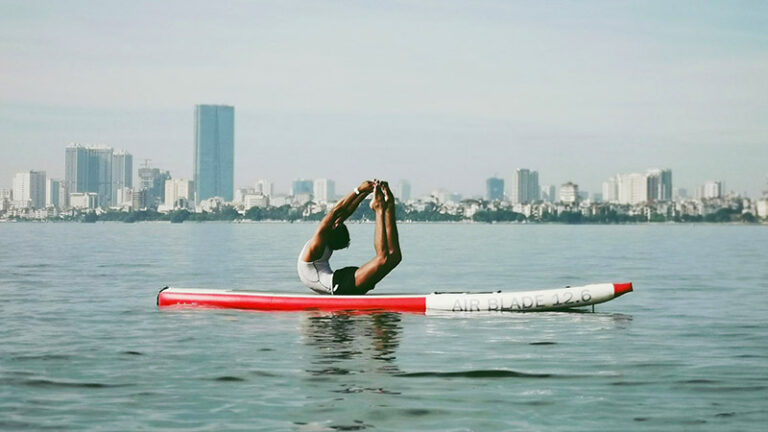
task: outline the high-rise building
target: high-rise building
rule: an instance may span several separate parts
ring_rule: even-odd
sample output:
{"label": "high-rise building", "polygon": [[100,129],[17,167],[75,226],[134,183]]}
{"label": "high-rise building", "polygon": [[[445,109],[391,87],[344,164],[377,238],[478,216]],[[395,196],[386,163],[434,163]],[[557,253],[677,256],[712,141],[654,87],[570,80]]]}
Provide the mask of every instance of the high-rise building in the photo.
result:
{"label": "high-rise building", "polygon": [[648,201],[648,182],[646,174],[634,173],[629,174],[620,174],[616,176],[617,184],[617,201],[621,204],[638,204]]}
{"label": "high-rise building", "polygon": [[165,203],[165,182],[171,178],[170,172],[161,170],[157,168],[151,168],[147,164],[138,170],[139,182],[139,191],[142,194],[135,194],[134,198],[138,196],[140,206],[135,206],[135,208],[143,208],[145,207],[155,209],[161,204]]}
{"label": "high-rise building", "polygon": [[490,201],[503,200],[504,196],[504,180],[500,178],[492,177],[486,180],[486,199]]}
{"label": "high-rise building", "polygon": [[666,201],[671,201],[673,198],[673,192],[672,173],[671,169],[661,169],[661,184],[659,194],[659,200]]}
{"label": "high-rise building", "polygon": [[133,158],[131,154],[124,151],[120,151],[113,154],[112,165],[112,205],[122,205],[118,197],[118,190],[125,188],[132,188]]}
{"label": "high-rise building", "polygon": [[566,183],[561,185],[560,190],[560,202],[568,204],[572,204],[578,202],[579,194],[578,189],[578,185],[571,182]]}
{"label": "high-rise building", "polygon": [[194,191],[193,182],[186,179],[170,179],[165,181],[165,208],[168,209],[186,208],[190,207]]}
{"label": "high-rise building", "polygon": [[515,173],[512,180],[511,189],[508,194],[512,203],[530,203],[540,199],[540,192],[538,176],[538,172],[534,170],[530,170],[525,168],[518,168]]}
{"label": "high-rise building", "polygon": [[196,105],[195,110],[195,139],[193,177],[196,196],[192,199],[199,201],[214,197],[220,197],[227,201],[232,201],[234,193],[234,107],[223,105]]}
{"label": "high-rise building", "polygon": [[63,181],[61,180],[48,178],[46,181],[45,196],[45,207],[53,207],[59,209],[63,209],[68,207],[67,202],[67,196],[66,189]]}
{"label": "high-rise building", "polygon": [[75,144],[71,144],[65,148],[65,185],[70,193],[81,193],[86,191],[90,188],[88,183],[89,179],[89,170],[90,160],[88,148]]}
{"label": "high-rise building", "polygon": [[13,198],[15,206],[22,208],[40,209],[45,207],[46,187],[46,171],[35,171],[31,170],[24,172],[18,173],[14,176],[12,184],[13,190]]}
{"label": "high-rise building", "polygon": [[314,182],[313,189],[314,201],[327,203],[335,200],[335,184],[333,180],[327,179],[315,179]]}
{"label": "high-rise building", "polygon": [[699,199],[712,199],[719,198],[723,197],[724,193],[724,186],[723,182],[719,181],[709,181],[700,187],[697,194]]}
{"label": "high-rise building", "polygon": [[602,189],[603,200],[607,202],[617,202],[621,204],[637,204],[649,201],[669,201],[673,199],[672,180],[672,174],[670,169],[650,169],[644,174],[639,173],[621,174],[614,176],[603,182]]}
{"label": "high-rise building", "polygon": [[647,197],[648,201],[667,201],[672,200],[672,174],[670,169],[652,169],[647,171]]}
{"label": "high-rise building", "polygon": [[619,179],[620,175],[616,174],[618,175],[611,177],[606,181],[602,183],[602,196],[604,201],[609,202],[619,202],[619,194],[618,190],[619,186]]}
{"label": "high-rise building", "polygon": [[274,185],[272,181],[265,179],[260,179],[256,181],[254,189],[255,193],[263,195],[268,197],[274,195]]}
{"label": "high-rise building", "polygon": [[303,179],[297,179],[292,182],[292,188],[291,193],[293,196],[306,195],[312,195],[314,191],[314,184],[313,180]]}
{"label": "high-rise building", "polygon": [[412,191],[410,182],[406,180],[401,180],[398,184],[396,198],[402,202],[406,202],[411,199]]}
{"label": "high-rise building", "polygon": [[100,206],[107,207],[112,203],[112,175],[113,149],[105,147],[90,147],[73,144],[66,148],[65,159],[65,184],[69,193],[97,193]]}

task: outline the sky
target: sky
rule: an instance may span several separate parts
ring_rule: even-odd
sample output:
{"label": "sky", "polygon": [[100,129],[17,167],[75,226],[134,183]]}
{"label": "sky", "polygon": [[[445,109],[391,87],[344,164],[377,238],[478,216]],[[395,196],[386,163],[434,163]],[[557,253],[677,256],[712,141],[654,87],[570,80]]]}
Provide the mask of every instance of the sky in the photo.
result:
{"label": "sky", "polygon": [[650,168],[672,168],[674,186],[690,190],[709,180],[724,181],[727,190],[758,197],[768,184],[768,2],[760,1],[449,1],[137,1],[0,1],[0,187],[10,187],[14,173],[36,168],[55,178],[64,176],[64,147],[70,143],[110,146],[133,153],[135,169],[148,158],[150,165],[170,170],[173,177],[191,178],[193,154],[193,114],[195,104],[235,105],[235,187],[247,186],[262,178],[273,179],[277,192],[286,192],[294,178],[332,178],[341,192],[367,178],[408,179],[418,195],[441,188],[467,196],[484,194],[486,177],[511,178],[516,168],[538,169],[541,184],[577,183],[583,191],[599,192],[603,181],[615,173],[642,172]]}

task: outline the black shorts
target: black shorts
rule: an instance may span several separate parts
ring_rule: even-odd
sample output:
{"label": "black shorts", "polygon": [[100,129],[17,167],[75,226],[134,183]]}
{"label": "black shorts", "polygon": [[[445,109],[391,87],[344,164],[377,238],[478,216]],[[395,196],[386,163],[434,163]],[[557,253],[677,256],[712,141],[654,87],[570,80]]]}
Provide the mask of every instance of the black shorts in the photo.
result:
{"label": "black shorts", "polygon": [[359,267],[345,267],[334,271],[332,281],[334,288],[333,295],[364,295],[368,290],[363,290],[358,288],[355,283],[355,272]]}

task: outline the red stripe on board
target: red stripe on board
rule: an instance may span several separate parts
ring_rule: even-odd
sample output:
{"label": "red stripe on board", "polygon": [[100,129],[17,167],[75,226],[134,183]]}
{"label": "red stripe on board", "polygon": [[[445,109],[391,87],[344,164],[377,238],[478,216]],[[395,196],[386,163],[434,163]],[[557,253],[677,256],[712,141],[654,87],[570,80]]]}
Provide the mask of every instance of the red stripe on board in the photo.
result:
{"label": "red stripe on board", "polygon": [[205,294],[162,291],[158,296],[158,307],[175,306],[225,308],[286,311],[316,310],[325,311],[358,310],[381,310],[397,312],[426,312],[426,297],[414,297],[396,298],[376,297],[320,296],[294,297],[241,295],[229,293],[225,294]]}
{"label": "red stripe on board", "polygon": [[626,293],[634,291],[633,290],[633,286],[631,282],[627,283],[614,283],[614,297],[617,297]]}

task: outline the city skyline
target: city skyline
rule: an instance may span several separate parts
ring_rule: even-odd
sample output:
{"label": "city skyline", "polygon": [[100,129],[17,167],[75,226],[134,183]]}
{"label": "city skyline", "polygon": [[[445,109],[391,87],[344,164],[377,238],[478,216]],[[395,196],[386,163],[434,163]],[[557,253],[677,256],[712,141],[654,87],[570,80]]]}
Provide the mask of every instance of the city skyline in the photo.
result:
{"label": "city skyline", "polygon": [[485,178],[495,173],[509,182],[517,167],[530,167],[540,173],[539,184],[578,183],[581,189],[599,193],[603,181],[614,174],[664,166],[675,172],[675,185],[692,191],[709,180],[723,180],[728,190],[758,198],[763,188],[768,157],[768,90],[764,78],[768,73],[768,53],[764,28],[768,26],[768,4],[751,1],[749,5],[651,2],[633,6],[599,3],[560,4],[556,11],[547,5],[484,1],[464,4],[445,2],[416,5],[361,2],[297,8],[269,1],[224,8],[194,2],[154,4],[152,14],[142,13],[144,4],[49,3],[43,8],[11,0],[0,5],[0,58],[5,59],[0,87],[0,187],[9,188],[14,173],[41,169],[56,179],[65,177],[56,155],[70,142],[130,149],[140,163],[143,158],[181,178],[193,178],[189,108],[202,102],[237,106],[235,186],[248,185],[263,177],[274,180],[277,190],[287,190],[296,177],[335,179],[338,191],[350,188],[364,178],[410,179],[418,196],[442,187],[466,195],[483,195]]}
{"label": "city skyline", "polygon": [[[39,172],[50,181],[63,184],[65,194],[87,192],[96,194],[101,207],[120,207],[123,203],[122,195],[124,188],[136,192],[146,191],[148,195],[141,197],[139,202],[148,203],[163,189],[165,180],[189,180],[184,177],[172,176],[170,172],[161,168],[149,166],[149,159],[145,159],[145,166],[133,169],[133,155],[126,150],[116,150],[103,146],[88,146],[72,143],[65,148],[65,179],[56,179],[42,170],[27,170],[14,174],[13,187],[0,190],[15,190],[18,176]],[[618,173],[604,181],[601,188],[595,191],[577,190],[581,200],[586,199],[627,204],[690,198],[714,198],[737,192],[728,190],[723,180],[712,180],[696,185],[690,197],[686,188],[673,187],[671,169],[648,168],[644,173]],[[465,199],[508,200],[513,203],[527,203],[542,200],[552,202],[556,194],[556,189],[570,185],[579,185],[570,180],[557,186],[549,184],[542,185],[538,184],[538,171],[527,168],[516,168],[511,180],[497,175],[485,178],[484,193],[464,194],[442,188],[435,188],[418,196],[427,197],[431,195],[461,197]],[[232,185],[232,198],[214,194],[201,198],[196,191],[197,187],[194,181],[189,182],[194,193],[189,198],[191,202],[200,202],[213,197],[223,198],[226,203],[236,197],[238,191],[249,190],[253,193],[271,196],[303,196],[307,199],[321,197],[321,202],[331,202],[336,196],[335,179],[323,178],[310,179],[299,177],[293,179],[288,189],[275,191],[273,180],[261,178],[248,185]],[[398,192],[407,191],[406,201],[411,198],[411,187],[409,179],[400,179],[397,185]],[[140,180],[139,186],[133,190],[132,178],[136,171]],[[46,184],[45,200],[46,206],[50,201],[50,185]],[[764,187],[759,194],[749,198],[758,199],[768,194]],[[212,167],[199,166],[205,171],[213,172]],[[208,165],[216,166],[216,162],[209,157]],[[200,144],[196,141],[193,147],[197,153]],[[196,113],[196,130],[199,127]],[[235,107],[223,106],[233,111]]]}

